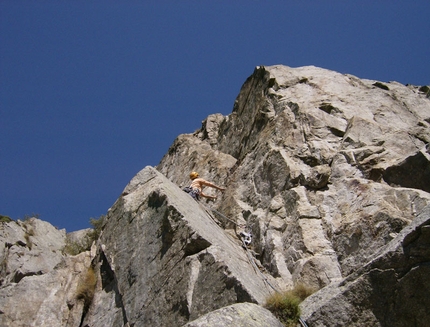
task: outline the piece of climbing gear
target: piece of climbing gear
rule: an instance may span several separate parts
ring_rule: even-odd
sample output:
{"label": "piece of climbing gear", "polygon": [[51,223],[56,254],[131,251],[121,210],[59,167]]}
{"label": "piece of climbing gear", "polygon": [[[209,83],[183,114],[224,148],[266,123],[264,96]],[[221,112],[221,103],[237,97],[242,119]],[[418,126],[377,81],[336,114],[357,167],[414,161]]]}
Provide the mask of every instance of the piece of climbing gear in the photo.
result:
{"label": "piece of climbing gear", "polygon": [[192,191],[192,188],[189,186],[185,187],[183,189],[184,192],[189,193]]}
{"label": "piece of climbing gear", "polygon": [[252,240],[252,235],[249,231],[249,233],[245,232],[241,231],[243,232],[240,232],[240,235],[244,244],[247,246],[249,246],[251,244]]}
{"label": "piece of climbing gear", "polygon": [[194,171],[190,173],[190,179],[194,179],[199,177],[199,174],[196,172]]}
{"label": "piece of climbing gear", "polygon": [[248,259],[256,271],[260,274],[262,278],[275,292],[280,293],[280,291],[269,282],[267,278],[263,274],[255,262],[254,258],[250,252],[244,240],[242,238],[243,247],[245,250],[248,257]]}

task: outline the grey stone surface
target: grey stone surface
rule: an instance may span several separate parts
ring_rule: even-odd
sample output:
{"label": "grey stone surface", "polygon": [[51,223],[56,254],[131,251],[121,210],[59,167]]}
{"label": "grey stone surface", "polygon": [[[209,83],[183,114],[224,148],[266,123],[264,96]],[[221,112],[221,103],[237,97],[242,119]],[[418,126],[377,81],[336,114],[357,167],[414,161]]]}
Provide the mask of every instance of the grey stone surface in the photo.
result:
{"label": "grey stone surface", "polygon": [[0,326],[27,327],[31,326],[44,327],[60,326],[73,327],[79,327],[84,311],[84,301],[78,297],[79,290],[91,263],[91,255],[89,251],[75,256],[68,256],[63,254],[63,249],[66,243],[66,231],[57,229],[49,223],[36,218],[31,218],[24,221],[13,221],[0,224],[0,244],[3,248],[1,252],[0,281]]}
{"label": "grey stone surface", "polygon": [[[114,321],[127,321],[130,325],[149,324],[156,326],[180,325],[216,309],[239,302],[263,303],[270,291],[264,280],[254,268],[250,262],[238,239],[233,238],[218,226],[206,209],[152,167],[146,167],[125,189],[124,194],[110,210],[101,240],[102,244],[100,275],[105,276],[99,291],[102,296],[100,301],[95,299],[85,322],[91,326],[106,326],[105,316],[112,316]],[[118,304],[117,298],[121,298],[121,310],[117,310],[114,301]],[[106,310],[106,298],[110,298],[111,303],[107,307],[114,311]],[[108,292],[116,292],[115,296],[107,296]],[[275,283],[269,274],[268,279]]]}
{"label": "grey stone surface", "polygon": [[0,285],[5,285],[11,282],[16,283],[26,276],[40,275],[50,271],[63,259],[62,250],[65,245],[65,241],[66,235],[65,230],[59,230],[50,224],[34,217],[24,221],[13,221],[0,224],[0,246],[1,250],[0,255],[1,264],[0,271]]}
{"label": "grey stone surface", "polygon": [[209,326],[226,327],[232,326],[239,327],[283,327],[284,325],[274,317],[272,313],[260,306],[250,303],[239,303],[213,311],[195,320],[184,325],[183,327],[211,327]]}
{"label": "grey stone surface", "polygon": [[347,326],[427,326],[430,319],[430,314],[427,309],[430,305],[430,299],[428,295],[430,290],[430,206],[427,206],[419,216],[408,226],[401,231],[395,239],[379,250],[367,264],[338,283],[328,286],[306,299],[301,305],[303,317],[311,326],[330,326],[334,325]]}

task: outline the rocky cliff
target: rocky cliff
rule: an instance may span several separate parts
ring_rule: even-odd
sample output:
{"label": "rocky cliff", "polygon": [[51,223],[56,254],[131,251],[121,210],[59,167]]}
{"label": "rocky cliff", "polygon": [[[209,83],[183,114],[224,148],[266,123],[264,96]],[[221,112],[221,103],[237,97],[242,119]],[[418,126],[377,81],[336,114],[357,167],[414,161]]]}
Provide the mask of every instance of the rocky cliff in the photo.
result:
{"label": "rocky cliff", "polygon": [[[311,326],[424,326],[428,320],[430,281],[429,272],[430,250],[430,103],[428,88],[367,80],[315,67],[290,68],[285,66],[258,67],[243,85],[230,115],[215,114],[208,117],[196,132],[178,136],[157,167],[146,167],[133,178],[103,220],[102,233],[90,250],[73,256],[65,254],[64,247],[72,236],[36,219],[1,224],[0,237],[3,244],[0,292],[0,326],[250,326],[281,326],[275,317],[261,306],[269,294],[303,283],[318,290],[301,304],[302,318]],[[180,189],[189,183],[188,174],[195,169],[203,177],[227,188],[215,202],[195,201]],[[239,236],[244,231],[253,235],[249,251],[245,250]]]}

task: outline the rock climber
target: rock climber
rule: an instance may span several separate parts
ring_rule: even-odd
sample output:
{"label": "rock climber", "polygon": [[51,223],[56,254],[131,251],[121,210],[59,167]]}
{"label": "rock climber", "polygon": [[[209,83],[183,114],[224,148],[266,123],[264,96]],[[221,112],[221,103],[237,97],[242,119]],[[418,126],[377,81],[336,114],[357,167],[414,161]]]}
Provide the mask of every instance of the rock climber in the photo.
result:
{"label": "rock climber", "polygon": [[202,178],[200,178],[198,173],[194,171],[190,173],[190,178],[192,181],[190,186],[183,189],[185,191],[191,195],[194,199],[199,200],[201,195],[201,197],[203,197],[214,200],[218,198],[215,196],[211,196],[203,193],[202,189],[206,186],[214,188],[218,190],[223,191],[226,189],[221,187],[220,187]]}

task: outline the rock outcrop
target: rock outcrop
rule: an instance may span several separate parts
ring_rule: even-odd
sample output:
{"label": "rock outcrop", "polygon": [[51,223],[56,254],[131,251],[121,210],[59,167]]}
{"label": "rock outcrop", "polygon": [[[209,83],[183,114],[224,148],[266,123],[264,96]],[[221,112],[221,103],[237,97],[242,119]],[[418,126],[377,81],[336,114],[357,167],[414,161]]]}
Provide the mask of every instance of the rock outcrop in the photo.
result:
{"label": "rock outcrop", "polygon": [[[255,236],[254,247],[264,267],[285,287],[303,283],[319,288],[335,283],[366,265],[375,253],[383,248],[414,220],[429,202],[429,171],[430,103],[428,97],[417,87],[405,86],[395,82],[385,83],[361,79],[314,67],[290,68],[283,66],[257,68],[244,84],[235,103],[233,113],[226,117],[211,115],[194,134],[180,136],[160,163],[158,169],[175,183],[185,184],[186,171],[199,170],[202,175],[218,183],[225,181],[223,172],[230,168],[227,180],[228,189],[216,208],[250,229]],[[212,165],[219,152],[232,157],[237,161],[231,168],[232,159],[225,165],[217,163],[218,170]],[[191,153],[199,154],[197,160],[188,160]],[[227,221],[225,228],[236,228]],[[386,324],[379,316],[381,326]]]}
{"label": "rock outcrop", "polygon": [[228,190],[216,207],[239,223],[247,225],[257,237],[254,245],[263,265],[286,286],[301,282],[320,288],[349,274],[365,264],[374,252],[389,242],[429,203],[430,167],[429,143],[430,139],[430,100],[416,88],[393,82],[384,84],[314,67],[291,68],[283,66],[258,67],[244,84],[236,100],[232,114],[226,117],[211,115],[193,135],[183,135],[178,138],[157,167],[160,171],[177,184],[186,184],[187,171],[199,170],[202,175],[218,183],[227,182]]}
{"label": "rock outcrop", "polygon": [[397,235],[394,240],[378,251],[368,263],[339,282],[330,285],[306,299],[302,304],[304,318],[310,326],[388,326],[427,326],[430,319],[430,313],[426,308],[430,308],[430,299],[429,294],[430,286],[430,206],[427,206],[424,211]]}
{"label": "rock outcrop", "polygon": [[91,260],[89,251],[75,256],[68,256],[63,254],[63,250],[66,244],[66,230],[58,230],[50,224],[35,218],[28,219],[30,220],[4,223],[0,227],[0,244],[3,246],[1,256],[0,318],[0,326],[26,327],[31,326],[80,326],[83,312],[86,304],[84,299],[79,293],[90,268]]}
{"label": "rock outcrop", "polygon": [[[101,235],[90,250],[73,256],[65,254],[66,243],[87,244],[89,232],[84,231],[68,235],[39,220],[1,223],[0,242],[4,244],[0,277],[0,326],[202,326],[281,326],[275,317],[261,306],[269,294],[303,284],[319,290],[301,304],[302,317],[311,326],[424,326],[429,319],[428,311],[430,223],[430,101],[427,88],[367,80],[315,67],[290,68],[285,66],[257,67],[244,84],[229,115],[214,114],[208,117],[196,132],[178,136],[157,167],[146,167],[133,178],[104,218]],[[215,202],[195,201],[180,188],[189,184],[188,174],[194,169],[203,177],[227,188]],[[253,236],[249,251],[244,250],[238,234],[249,231]],[[24,309],[20,303],[25,299],[27,304]]]}
{"label": "rock outcrop", "polygon": [[2,265],[0,285],[5,285],[13,283],[18,283],[25,277],[36,275],[41,275],[50,271],[62,261],[63,257],[61,251],[65,244],[65,230],[58,231],[50,224],[35,218],[31,218],[24,221],[11,222],[2,224],[0,231],[1,242],[4,247],[0,257]]}
{"label": "rock outcrop", "polygon": [[264,303],[271,290],[262,277],[254,269],[238,239],[232,237],[219,227],[209,211],[152,167],[146,167],[130,183],[125,189],[123,194],[109,211],[101,240],[100,263],[98,268],[101,281],[97,286],[92,306],[84,323],[90,326],[117,326],[119,322],[137,326],[145,324],[153,326],[180,326],[209,312],[225,306],[240,302]]}
{"label": "rock outcrop", "polygon": [[260,306],[250,303],[238,303],[211,312],[183,326],[184,327],[197,327],[220,326],[249,327],[283,327],[284,325],[277,320],[270,311],[267,310]]}

